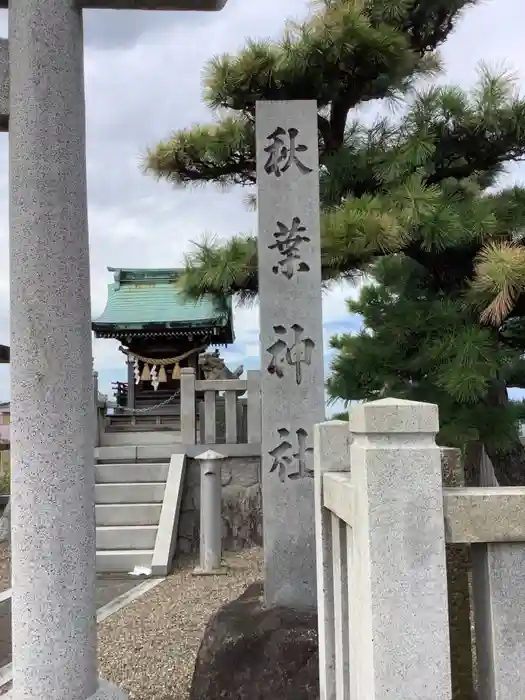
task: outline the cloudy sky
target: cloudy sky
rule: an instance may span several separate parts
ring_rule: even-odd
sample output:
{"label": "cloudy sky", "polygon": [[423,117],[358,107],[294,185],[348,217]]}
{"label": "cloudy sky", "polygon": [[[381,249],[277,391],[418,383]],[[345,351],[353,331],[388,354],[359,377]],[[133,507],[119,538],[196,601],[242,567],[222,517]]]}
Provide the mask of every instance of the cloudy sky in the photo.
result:
{"label": "cloudy sky", "polygon": [[[90,237],[91,245],[93,316],[100,314],[105,304],[107,282],[112,281],[106,266],[121,267],[179,266],[192,243],[206,233],[224,237],[255,229],[255,215],[243,206],[244,190],[221,192],[212,187],[180,191],[141,174],[138,163],[145,148],[166,137],[171,132],[212,118],[201,100],[201,71],[208,58],[224,52],[236,52],[248,38],[278,37],[287,18],[304,18],[310,6],[306,0],[231,0],[220,14],[97,11],[85,12],[85,33]],[[523,50],[525,19],[522,0],[488,0],[468,12],[442,51],[446,66],[445,80],[467,87],[474,81],[479,60],[514,68],[525,88],[525,54]],[[0,134],[0,244],[5,254],[0,259],[0,342],[9,343],[8,198],[7,135]],[[223,354],[231,367],[244,363],[247,368],[258,367],[258,313],[256,308],[235,311],[236,344]],[[100,374],[103,391],[108,391],[111,381],[125,378],[122,358],[114,341],[97,339],[94,343],[95,364]],[[356,320],[349,318],[343,301],[352,291],[341,286],[324,297],[325,343],[332,334],[356,327]],[[0,400],[9,398],[9,367],[0,366]],[[0,11],[0,36],[7,36],[7,10]],[[515,169],[507,177],[524,181],[525,170]]]}

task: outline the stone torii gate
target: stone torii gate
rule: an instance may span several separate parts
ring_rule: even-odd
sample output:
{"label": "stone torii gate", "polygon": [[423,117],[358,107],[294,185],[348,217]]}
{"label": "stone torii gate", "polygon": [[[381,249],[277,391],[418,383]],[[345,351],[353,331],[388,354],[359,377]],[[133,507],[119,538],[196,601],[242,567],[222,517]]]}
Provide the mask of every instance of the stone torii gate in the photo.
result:
{"label": "stone torii gate", "polygon": [[95,553],[92,353],[86,175],[82,8],[162,10],[220,10],[227,0],[10,0],[0,0],[0,8],[9,8],[9,42],[0,42],[0,129],[9,129],[10,173],[10,212],[12,472],[12,584],[13,688],[10,695],[15,700],[116,700],[126,697],[122,691],[98,680],[96,650]]}

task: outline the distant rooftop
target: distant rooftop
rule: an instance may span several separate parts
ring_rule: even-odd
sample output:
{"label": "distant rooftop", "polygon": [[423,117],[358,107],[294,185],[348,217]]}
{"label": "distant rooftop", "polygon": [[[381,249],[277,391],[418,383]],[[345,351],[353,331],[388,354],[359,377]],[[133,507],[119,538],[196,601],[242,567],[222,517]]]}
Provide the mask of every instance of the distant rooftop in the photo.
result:
{"label": "distant rooftop", "polygon": [[231,296],[220,300],[209,295],[197,301],[187,298],[180,289],[179,282],[183,269],[131,269],[107,268],[113,273],[114,281],[108,285],[108,296],[106,306],[102,314],[92,322],[92,327],[97,337],[112,337],[117,338],[125,336],[142,337],[164,336],[211,335],[217,343],[233,343],[232,314]]}

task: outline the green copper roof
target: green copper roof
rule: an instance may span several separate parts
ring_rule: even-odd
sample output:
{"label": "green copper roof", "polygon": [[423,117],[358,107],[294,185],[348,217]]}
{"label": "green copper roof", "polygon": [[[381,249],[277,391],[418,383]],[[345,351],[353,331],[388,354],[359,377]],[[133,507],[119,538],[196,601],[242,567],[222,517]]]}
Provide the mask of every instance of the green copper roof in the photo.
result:
{"label": "green copper roof", "polygon": [[93,321],[94,330],[105,327],[134,330],[156,326],[163,326],[167,328],[200,328],[204,327],[225,328],[231,324],[232,307],[231,298],[217,300],[211,296],[197,301],[188,299],[181,291],[178,284],[182,270],[176,269],[122,269],[108,268],[114,275],[114,282],[108,285],[108,297],[106,306],[101,316]]}

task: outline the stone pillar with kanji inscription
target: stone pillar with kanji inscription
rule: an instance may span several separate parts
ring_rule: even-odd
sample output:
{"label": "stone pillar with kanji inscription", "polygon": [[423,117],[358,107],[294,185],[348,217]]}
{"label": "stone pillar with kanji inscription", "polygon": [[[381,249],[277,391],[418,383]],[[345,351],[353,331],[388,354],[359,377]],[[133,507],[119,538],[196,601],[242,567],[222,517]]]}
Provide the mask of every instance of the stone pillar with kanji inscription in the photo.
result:
{"label": "stone pillar with kanji inscription", "polygon": [[282,605],[304,608],[316,606],[316,575],[313,458],[313,426],[325,419],[321,282],[317,108],[316,101],[257,102],[256,113],[258,211],[258,249],[261,359],[263,524],[265,571],[265,600],[267,606]]}

